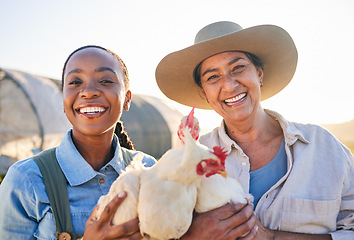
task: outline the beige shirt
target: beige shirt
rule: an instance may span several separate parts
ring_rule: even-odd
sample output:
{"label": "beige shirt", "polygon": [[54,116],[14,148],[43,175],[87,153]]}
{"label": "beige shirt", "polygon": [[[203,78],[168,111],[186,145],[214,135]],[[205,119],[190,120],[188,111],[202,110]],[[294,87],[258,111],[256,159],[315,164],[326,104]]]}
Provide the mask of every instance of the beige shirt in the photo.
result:
{"label": "beige shirt", "polygon": [[[345,240],[354,239],[354,158],[349,149],[344,146],[332,135],[320,126],[299,124],[286,121],[281,115],[269,110],[265,110],[268,114],[278,120],[283,130],[285,142],[285,146],[288,162],[288,169],[286,174],[262,196],[255,210],[256,214],[264,226],[274,230],[318,234],[331,233],[333,240]],[[224,147],[229,153],[226,162],[226,168],[228,175],[240,181],[245,191],[249,192],[250,166],[249,159],[238,145],[226,134],[223,121],[221,126],[200,137],[201,143],[210,147],[217,145]]]}

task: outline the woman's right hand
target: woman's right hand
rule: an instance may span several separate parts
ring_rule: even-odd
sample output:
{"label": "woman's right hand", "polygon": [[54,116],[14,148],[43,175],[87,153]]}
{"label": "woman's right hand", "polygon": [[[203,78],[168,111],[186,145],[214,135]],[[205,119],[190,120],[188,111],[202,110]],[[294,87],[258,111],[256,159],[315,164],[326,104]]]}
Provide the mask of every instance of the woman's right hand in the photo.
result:
{"label": "woman's right hand", "polygon": [[229,239],[233,240],[237,239],[250,240],[255,239],[257,232],[258,227],[256,224],[256,217],[253,213],[253,206],[254,205],[250,204],[231,203],[219,208],[205,213],[197,214],[193,217],[193,221],[190,228],[187,232],[182,238],[183,240],[194,239],[214,239],[212,240],[222,239],[224,240]]}
{"label": "woman's right hand", "polygon": [[86,226],[83,238],[85,240],[98,240],[96,239],[104,240],[117,239],[134,240],[138,240],[142,239],[139,229],[139,222],[138,218],[129,221],[123,224],[117,225],[113,225],[111,224],[114,214],[119,206],[123,201],[127,195],[126,192],[121,192],[113,199],[107,205],[102,213],[101,217],[97,221],[96,213],[98,209],[97,205],[86,222]]}

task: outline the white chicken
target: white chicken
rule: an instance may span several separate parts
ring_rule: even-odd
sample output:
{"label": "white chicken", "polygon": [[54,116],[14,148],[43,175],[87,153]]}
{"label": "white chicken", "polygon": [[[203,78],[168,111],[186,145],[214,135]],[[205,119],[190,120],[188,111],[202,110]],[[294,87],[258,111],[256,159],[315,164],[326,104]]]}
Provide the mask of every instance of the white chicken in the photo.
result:
{"label": "white chicken", "polygon": [[[209,177],[203,176],[199,185],[198,190],[197,200],[195,210],[198,213],[200,213],[212,210],[231,202],[236,203],[246,203],[252,201],[253,197],[249,194],[245,192],[240,182],[233,178],[227,177],[227,173],[225,172],[221,174],[215,174]],[[189,122],[194,122],[195,126],[197,121],[193,116],[189,117]],[[196,140],[199,138],[199,134],[195,134],[194,137]]]}
{"label": "white chicken", "polygon": [[198,188],[198,192],[197,201],[195,208],[196,212],[200,213],[212,210],[231,202],[236,203],[246,203],[252,200],[252,196],[245,192],[240,182],[233,178],[223,176],[216,174],[208,178],[204,177],[202,178],[201,183]]}
{"label": "white chicken", "polygon": [[113,183],[107,195],[100,197],[97,204],[100,206],[95,217],[99,218],[103,211],[105,206],[116,196],[123,191],[127,192],[127,196],[115,213],[115,214],[112,220],[112,225],[118,225],[128,221],[137,217],[138,215],[137,211],[138,197],[140,185],[140,175],[142,171],[145,171],[145,168],[142,163],[143,155],[141,154],[136,154],[130,164],[120,175]]}
{"label": "white chicken", "polygon": [[225,171],[225,162],[226,154],[218,145],[211,150],[205,146],[198,143],[194,137],[198,137],[199,129],[198,122],[194,120],[193,113],[194,107],[188,117],[183,119],[178,133],[183,143],[181,149],[171,149],[167,151],[155,165],[149,168],[142,167],[141,159],[134,159],[129,167],[117,179],[112,185],[108,194],[100,198],[99,203],[101,211],[97,217],[102,213],[104,206],[122,190],[127,191],[127,198],[118,209],[113,219],[112,223],[116,225],[134,218],[138,215],[140,223],[140,232],[145,239],[160,240],[176,239],[181,237],[188,229],[191,223],[197,199],[197,189],[203,175],[208,177]]}
{"label": "white chicken", "polygon": [[[227,177],[226,172],[222,174],[215,174],[209,177],[203,176],[200,184],[198,188],[197,202],[195,207],[195,211],[199,213],[209,211],[215,209],[224,205],[231,202],[237,203],[238,202],[242,203],[246,203],[252,200],[252,196],[246,193],[243,188],[239,181],[233,178]],[[199,138],[199,132],[200,132],[198,119],[194,117],[194,106],[190,114],[182,119],[178,132],[178,135],[183,145],[183,134],[181,131],[185,126],[189,126],[192,137],[196,140],[200,139]]]}
{"label": "white chicken", "polygon": [[141,181],[138,205],[138,212],[140,223],[140,230],[143,236],[149,236],[150,239],[156,239],[160,240],[169,239],[177,239],[184,235],[191,223],[197,198],[197,189],[203,175],[208,176],[225,171],[224,163],[226,156],[224,151],[219,147],[214,147],[213,151],[195,141],[188,130],[185,127],[182,131],[184,138],[185,145],[182,150],[176,149],[171,149],[165,153],[159,161],[147,171],[141,174],[140,179]]}

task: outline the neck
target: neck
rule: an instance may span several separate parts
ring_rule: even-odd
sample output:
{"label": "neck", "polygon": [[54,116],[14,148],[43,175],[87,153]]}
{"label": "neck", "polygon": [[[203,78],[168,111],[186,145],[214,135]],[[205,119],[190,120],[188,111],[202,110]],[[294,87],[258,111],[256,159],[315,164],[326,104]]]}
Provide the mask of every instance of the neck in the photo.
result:
{"label": "neck", "polygon": [[258,111],[249,118],[241,122],[224,121],[225,125],[225,130],[229,137],[235,141],[238,145],[242,145],[248,143],[252,143],[256,142],[261,143],[268,140],[268,139],[278,135],[282,133],[281,127],[280,127],[279,123],[265,112],[264,109],[261,109]]}
{"label": "neck", "polygon": [[114,151],[112,145],[113,135],[113,131],[105,133],[101,135],[91,136],[79,134],[73,131],[72,137],[75,145],[77,149],[81,155],[95,171],[99,171],[102,167],[110,161],[114,155]]}
{"label": "neck", "polygon": [[229,122],[225,122],[226,131],[229,137],[235,141],[249,158],[251,166],[250,170],[252,171],[260,168],[264,166],[270,162],[274,157],[278,151],[282,141],[283,136],[283,132],[279,122],[269,115],[263,111],[262,111],[258,117],[253,121],[247,121],[242,124],[237,123],[235,124]]}

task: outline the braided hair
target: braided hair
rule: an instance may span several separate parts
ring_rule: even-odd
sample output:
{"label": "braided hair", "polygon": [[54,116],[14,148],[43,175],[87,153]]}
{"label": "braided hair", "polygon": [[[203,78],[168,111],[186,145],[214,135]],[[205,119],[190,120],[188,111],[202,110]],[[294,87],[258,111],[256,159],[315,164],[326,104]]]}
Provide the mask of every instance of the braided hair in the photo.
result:
{"label": "braided hair", "polygon": [[115,132],[119,140],[120,146],[128,149],[135,150],[134,146],[127,133],[124,129],[123,123],[122,121],[118,121],[116,125]]}
{"label": "braided hair", "polygon": [[[88,45],[79,48],[75,50],[69,55],[64,64],[62,72],[61,87],[62,91],[63,90],[64,82],[64,75],[66,68],[68,62],[75,53],[84,49],[91,48],[95,48],[103,50],[113,55],[115,58],[120,64],[124,74],[124,81],[125,89],[128,90],[130,85],[129,84],[129,77],[127,68],[125,64],[121,58],[116,54],[110,50],[102,47],[100,46],[92,45]],[[115,133],[118,137],[120,146],[128,149],[135,150],[133,144],[124,128],[123,123],[122,121],[118,121],[116,125],[115,132]]]}

